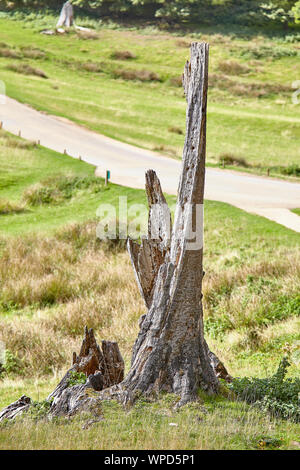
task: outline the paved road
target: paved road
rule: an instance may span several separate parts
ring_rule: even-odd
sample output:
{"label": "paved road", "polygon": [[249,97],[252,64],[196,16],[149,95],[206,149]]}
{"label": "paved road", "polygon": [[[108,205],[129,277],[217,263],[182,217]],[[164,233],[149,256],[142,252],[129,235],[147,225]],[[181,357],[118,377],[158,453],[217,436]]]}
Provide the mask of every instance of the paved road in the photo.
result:
{"label": "paved road", "polygon": [[[81,156],[83,160],[96,166],[98,175],[104,176],[106,168],[111,171],[111,181],[119,184],[137,188],[144,188],[144,174],[147,169],[154,169],[159,175],[164,192],[176,195],[180,170],[180,162],[176,160],[111,139],[88,130],[67,120],[41,113],[10,98],[6,98],[6,104],[0,105],[0,119],[3,123],[3,128],[15,134],[21,130],[22,137],[33,140],[40,140],[41,145],[60,152],[66,150],[69,155],[76,158]],[[290,211],[291,208],[300,208],[300,184],[235,172],[226,170],[207,168],[206,173],[206,186],[205,195],[206,199],[221,201],[229,203],[250,212],[264,216],[300,233],[300,217]]]}

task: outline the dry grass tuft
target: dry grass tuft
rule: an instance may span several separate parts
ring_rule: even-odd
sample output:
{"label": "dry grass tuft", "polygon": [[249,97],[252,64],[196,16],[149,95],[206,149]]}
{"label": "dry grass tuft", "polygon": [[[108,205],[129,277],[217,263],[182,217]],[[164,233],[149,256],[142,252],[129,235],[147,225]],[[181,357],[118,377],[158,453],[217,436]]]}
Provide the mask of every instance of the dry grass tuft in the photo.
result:
{"label": "dry grass tuft", "polygon": [[86,63],[80,64],[80,68],[88,72],[95,73],[100,73],[102,70],[102,65],[98,63],[92,62],[88,62]]}
{"label": "dry grass tuft", "polygon": [[240,63],[236,61],[232,61],[228,60],[226,61],[221,61],[218,65],[219,70],[229,75],[241,75],[249,73],[252,69],[246,65]]}
{"label": "dry grass tuft", "polygon": [[6,58],[21,59],[22,57],[22,55],[18,52],[8,47],[0,47],[0,57]]}
{"label": "dry grass tuft", "polygon": [[91,31],[77,31],[77,36],[79,39],[88,40],[95,40],[99,39],[100,35],[95,31],[89,30]]}
{"label": "dry grass tuft", "polygon": [[125,51],[115,51],[111,54],[111,58],[113,59],[120,60],[127,60],[136,59],[137,55],[127,50]]}
{"label": "dry grass tuft", "polygon": [[[23,365],[22,374],[39,375],[50,373],[53,368],[68,367],[72,351],[80,340],[85,325],[94,328],[99,339],[108,339],[118,341],[125,359],[129,360],[132,345],[137,333],[138,319],[144,312],[144,306],[138,291],[128,256],[116,247],[109,251],[105,244],[96,239],[96,223],[75,224],[58,232],[54,237],[46,238],[31,236],[25,238],[6,240],[2,249],[0,260],[0,310],[8,316],[0,322],[0,339],[5,343],[7,348],[21,360]],[[9,265],[9,276],[6,274]]]}
{"label": "dry grass tuft", "polygon": [[285,85],[277,83],[245,82],[241,82],[235,81],[223,75],[211,73],[209,77],[209,87],[217,88],[221,90],[229,91],[231,94],[239,96],[245,96],[257,98],[265,96],[272,94],[287,93],[291,93],[291,88],[289,85]]}
{"label": "dry grass tuft", "polygon": [[180,128],[175,126],[171,126],[173,127],[168,128],[168,131],[171,133],[180,134],[178,135],[183,135],[183,130]]}
{"label": "dry grass tuft", "polygon": [[3,139],[3,144],[4,142],[5,147],[15,148],[29,150],[27,149],[31,149],[37,145],[36,142],[32,141],[26,141],[11,135],[10,135],[2,130],[0,130],[0,145],[1,143],[1,139]]}
{"label": "dry grass tuft", "polygon": [[178,87],[182,87],[182,75],[181,75],[177,77],[171,77],[169,81],[170,85],[173,86]]}
{"label": "dry grass tuft", "polygon": [[40,49],[38,48],[29,47],[25,47],[23,48],[22,49],[22,53],[24,57],[32,59],[43,59],[46,57],[46,53]]}
{"label": "dry grass tuft", "polygon": [[11,214],[24,212],[25,209],[24,206],[4,199],[0,199],[0,215],[6,215]]}
{"label": "dry grass tuft", "polygon": [[117,69],[113,71],[113,76],[116,78],[121,78],[125,80],[138,80],[143,82],[152,81],[161,81],[159,75],[154,72],[153,72],[146,70],[123,69],[122,69]]}
{"label": "dry grass tuft", "polygon": [[22,64],[11,64],[7,66],[7,69],[10,70],[14,71],[14,72],[26,75],[32,75],[47,79],[48,78],[46,74],[42,70],[34,68],[28,64],[24,63],[20,63]]}
{"label": "dry grass tuft", "polygon": [[184,48],[188,48],[192,45],[191,44],[190,42],[183,39],[179,39],[175,41],[177,42],[175,43],[177,47]]}
{"label": "dry grass tuft", "polygon": [[220,164],[229,165],[238,166],[246,168],[250,166],[244,158],[235,156],[236,155],[225,153],[227,154],[221,154],[219,158],[219,162]]}

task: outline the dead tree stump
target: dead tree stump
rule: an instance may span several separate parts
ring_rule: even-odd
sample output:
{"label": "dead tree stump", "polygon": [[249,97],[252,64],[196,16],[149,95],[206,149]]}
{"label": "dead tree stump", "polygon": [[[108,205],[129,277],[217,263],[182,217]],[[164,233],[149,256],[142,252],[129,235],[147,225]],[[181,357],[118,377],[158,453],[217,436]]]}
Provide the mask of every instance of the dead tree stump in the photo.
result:
{"label": "dead tree stump", "polygon": [[[124,362],[119,350],[118,344],[114,342],[102,341],[102,351],[97,343],[92,329],[86,327],[79,355],[73,352],[73,362],[72,366],[68,371],[52,393],[47,397],[47,401],[52,404],[49,412],[50,416],[72,415],[79,411],[87,410],[92,411],[94,415],[98,408],[98,401],[89,395],[89,391],[93,390],[98,392],[104,389],[115,385],[121,382],[124,377]],[[21,414],[29,410],[32,402],[29,397],[23,396],[18,400],[0,412],[0,421],[6,419],[12,419]],[[77,384],[72,385],[71,380],[75,380],[79,373],[83,374],[87,377],[85,383]]]}
{"label": "dead tree stump", "polygon": [[64,26],[67,27],[71,27],[74,23],[74,14],[73,7],[70,1],[66,1],[68,2],[65,2],[62,8],[60,16],[56,26],[58,28],[60,28]]}
{"label": "dead tree stump", "polygon": [[[167,229],[170,225],[170,214],[157,177],[154,171],[148,171],[146,175],[146,189],[149,206],[149,219],[148,236],[140,246],[129,240],[128,246],[139,287],[149,311],[141,320],[141,328],[134,347],[131,368],[123,384],[125,388],[133,393],[138,391],[144,394],[163,391],[173,392],[180,395],[183,403],[195,398],[199,388],[211,393],[217,393],[219,386],[216,370],[210,356],[210,352],[204,338],[201,288],[203,273],[202,264],[203,250],[201,241],[190,240],[195,228],[201,240],[202,220],[196,221],[203,204],[205,169],[206,137],[206,116],[208,77],[208,44],[193,43],[191,47],[191,61],[186,64],[183,79],[183,84],[187,102],[186,129],[182,171],[179,186],[174,225],[171,236]],[[152,235],[153,230],[157,235],[155,241]]]}

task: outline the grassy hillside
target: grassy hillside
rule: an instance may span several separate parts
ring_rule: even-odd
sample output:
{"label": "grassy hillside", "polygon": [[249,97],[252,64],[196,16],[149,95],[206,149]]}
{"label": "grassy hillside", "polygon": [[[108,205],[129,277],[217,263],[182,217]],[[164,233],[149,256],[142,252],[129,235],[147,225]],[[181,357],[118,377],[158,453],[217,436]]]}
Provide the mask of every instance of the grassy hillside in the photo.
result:
{"label": "grassy hillside", "polygon": [[[53,388],[69,365],[72,352],[78,350],[85,324],[95,329],[98,340],[107,339],[118,341],[128,371],[133,343],[138,331],[138,319],[144,312],[144,306],[137,288],[128,256],[122,243],[105,243],[96,239],[96,209],[101,202],[117,203],[118,195],[127,196],[129,202],[145,202],[145,192],[114,185],[104,186],[102,179],[94,179],[91,165],[42,148],[2,132],[0,136],[0,201],[0,341],[4,342],[6,350],[6,366],[0,377],[0,409],[24,393],[41,402]],[[248,214],[227,204],[207,200],[205,204],[204,303],[206,337],[210,346],[222,359],[233,376],[263,376],[274,374],[283,355],[290,356],[289,377],[299,377],[300,275],[300,246],[298,234],[261,217]],[[233,395],[211,398],[202,394],[200,404],[186,406],[179,412],[173,412],[176,397],[167,395],[155,403],[140,400],[132,411],[125,412],[115,403],[103,403],[103,421],[84,431],[82,418],[76,418],[66,427],[63,420],[54,423],[36,422],[34,416],[22,422],[1,426],[0,448],[57,448],[108,448],[213,449],[296,448],[299,440],[299,424],[273,418],[235,399]]]}
{"label": "grassy hillside", "polygon": [[78,19],[77,23],[97,28],[92,32],[72,32],[64,35],[48,36],[40,34],[41,29],[55,26],[55,17],[47,16],[43,19],[32,14],[26,17],[1,15],[0,20],[1,39],[0,52],[0,77],[6,84],[8,95],[44,111],[66,117],[111,137],[176,157],[180,157],[184,137],[185,117],[185,104],[180,78],[184,64],[189,56],[189,43],[194,40],[207,40],[210,44],[210,86],[208,112],[208,163],[218,165],[224,161],[229,166],[236,165],[253,171],[266,173],[267,168],[271,168],[271,174],[282,174],[299,175],[300,107],[292,103],[292,83],[298,79],[299,46],[297,42],[289,42],[289,38],[272,39],[261,36],[247,37],[224,34],[216,34],[203,30],[184,37],[153,29],[118,28],[113,24],[104,26],[101,22]]}

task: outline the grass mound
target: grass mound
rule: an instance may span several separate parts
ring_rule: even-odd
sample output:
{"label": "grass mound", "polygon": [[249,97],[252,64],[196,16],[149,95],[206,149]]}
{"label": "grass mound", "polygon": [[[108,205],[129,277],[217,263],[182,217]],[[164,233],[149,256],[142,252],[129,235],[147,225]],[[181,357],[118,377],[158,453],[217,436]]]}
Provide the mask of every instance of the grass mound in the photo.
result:
{"label": "grass mound", "polygon": [[121,60],[127,60],[136,59],[137,55],[129,51],[116,51],[112,53],[111,56],[112,59]]}
{"label": "grass mound", "polygon": [[103,181],[98,178],[92,176],[88,177],[72,176],[63,176],[59,175],[57,176],[53,176],[45,180],[26,189],[23,194],[23,201],[30,206],[37,206],[45,204],[58,204],[70,199],[79,191],[89,189],[95,193],[97,193],[104,190],[104,186]]}
{"label": "grass mound", "polygon": [[48,77],[45,72],[44,72],[40,69],[35,68],[30,65],[26,63],[22,63],[18,64],[10,64],[6,67],[10,70],[17,73],[25,75],[32,75],[43,78],[47,79]]}
{"label": "grass mound", "polygon": [[25,210],[24,206],[21,205],[13,202],[2,199],[0,199],[0,215],[14,214],[23,212]]}
{"label": "grass mound", "polygon": [[160,82],[161,80],[158,74],[144,69],[140,70],[132,69],[115,69],[113,72],[113,76],[116,78],[121,78],[125,80],[137,80],[142,82],[146,82],[155,81]]}

